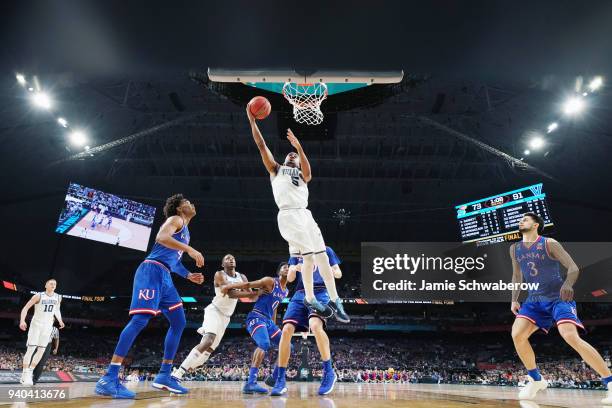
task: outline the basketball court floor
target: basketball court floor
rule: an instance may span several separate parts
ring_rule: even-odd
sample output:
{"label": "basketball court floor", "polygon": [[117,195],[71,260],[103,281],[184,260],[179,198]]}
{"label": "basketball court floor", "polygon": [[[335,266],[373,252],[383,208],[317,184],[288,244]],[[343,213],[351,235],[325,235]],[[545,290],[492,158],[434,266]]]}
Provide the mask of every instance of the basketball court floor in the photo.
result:
{"label": "basketball court floor", "polygon": [[[187,382],[186,385],[191,388],[191,393],[185,396],[173,396],[168,393],[154,390],[146,383],[140,383],[129,387],[138,393],[136,400],[113,400],[96,396],[94,392],[95,382],[53,385],[66,388],[69,392],[70,400],[28,403],[12,403],[4,401],[0,405],[18,407],[57,407],[126,408],[131,407],[166,408],[211,408],[241,407],[248,408],[292,408],[311,407],[326,408],[413,407],[417,408],[500,407],[544,408],[549,407],[585,408],[592,407],[601,407],[600,401],[606,394],[602,391],[549,389],[540,393],[535,402],[517,401],[516,397],[518,389],[514,387],[416,384],[368,384],[338,383],[332,394],[322,397],[317,395],[318,383],[290,383],[288,397],[275,397],[241,394],[242,382]],[[51,386],[42,384],[36,387]]]}

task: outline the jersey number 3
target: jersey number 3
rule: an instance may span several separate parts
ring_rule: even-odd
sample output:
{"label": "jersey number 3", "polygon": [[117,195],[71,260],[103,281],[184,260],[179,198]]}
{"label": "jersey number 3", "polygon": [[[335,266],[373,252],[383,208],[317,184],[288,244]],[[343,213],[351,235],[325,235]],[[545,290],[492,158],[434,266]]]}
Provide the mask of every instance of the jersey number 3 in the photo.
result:
{"label": "jersey number 3", "polygon": [[52,312],[53,310],[54,305],[52,304],[45,304],[44,307],[44,312]]}
{"label": "jersey number 3", "polygon": [[534,277],[538,275],[538,270],[539,269],[535,268],[535,263],[533,262],[528,262],[527,265],[529,266],[530,270],[529,272],[530,276]]}

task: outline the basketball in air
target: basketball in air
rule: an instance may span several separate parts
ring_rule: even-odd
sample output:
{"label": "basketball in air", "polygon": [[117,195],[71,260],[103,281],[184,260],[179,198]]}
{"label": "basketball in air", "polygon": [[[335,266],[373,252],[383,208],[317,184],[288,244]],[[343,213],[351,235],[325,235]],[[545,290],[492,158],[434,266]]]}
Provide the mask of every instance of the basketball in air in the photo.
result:
{"label": "basketball in air", "polygon": [[256,119],[261,120],[266,118],[270,114],[271,110],[271,105],[269,101],[265,97],[261,96],[257,96],[252,98],[248,105],[251,112]]}

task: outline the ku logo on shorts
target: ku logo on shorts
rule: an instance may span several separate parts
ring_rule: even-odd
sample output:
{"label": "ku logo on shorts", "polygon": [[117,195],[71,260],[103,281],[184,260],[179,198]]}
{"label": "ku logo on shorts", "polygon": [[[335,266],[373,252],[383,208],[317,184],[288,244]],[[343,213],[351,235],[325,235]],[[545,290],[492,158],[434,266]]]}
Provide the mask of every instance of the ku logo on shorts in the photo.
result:
{"label": "ku logo on shorts", "polygon": [[155,298],[155,289],[140,289],[139,292],[138,299],[147,300],[151,300]]}

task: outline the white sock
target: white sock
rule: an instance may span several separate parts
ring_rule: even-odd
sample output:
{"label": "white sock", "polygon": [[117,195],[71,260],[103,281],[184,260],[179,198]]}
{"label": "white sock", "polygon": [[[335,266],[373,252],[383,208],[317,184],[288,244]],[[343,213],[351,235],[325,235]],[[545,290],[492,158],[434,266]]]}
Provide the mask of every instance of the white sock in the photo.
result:
{"label": "white sock", "polygon": [[326,253],[323,252],[318,254],[314,255],[314,260],[325,283],[331,301],[334,302],[339,298],[336,288],[335,281],[331,267],[329,264],[329,259]]}
{"label": "white sock", "polygon": [[307,255],[303,257],[303,264],[301,270],[301,274],[304,288],[305,292],[305,298],[309,303],[315,298],[313,286],[313,282],[314,262],[312,255]]}
{"label": "white sock", "polygon": [[192,369],[199,367],[205,363],[208,359],[211,353],[207,351],[201,354],[197,349],[197,347],[194,347],[189,354],[182,363],[179,368],[174,371],[173,376],[181,380],[185,373]]}

